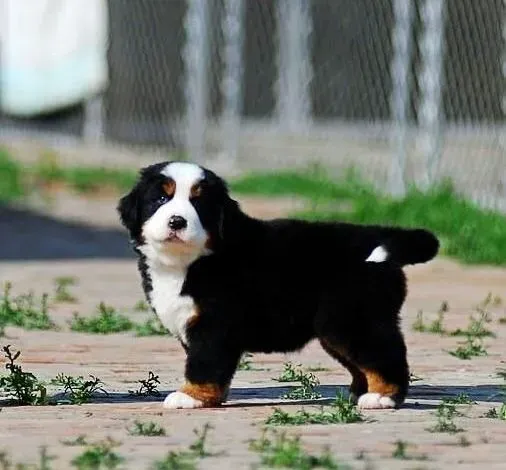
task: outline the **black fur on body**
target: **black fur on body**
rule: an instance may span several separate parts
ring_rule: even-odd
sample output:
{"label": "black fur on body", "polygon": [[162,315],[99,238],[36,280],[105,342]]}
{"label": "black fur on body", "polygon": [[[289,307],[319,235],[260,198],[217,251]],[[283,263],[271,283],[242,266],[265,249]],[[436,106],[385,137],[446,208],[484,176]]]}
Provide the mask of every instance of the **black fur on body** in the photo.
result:
{"label": "black fur on body", "polygon": [[[405,346],[399,323],[399,313],[406,296],[406,279],[402,269],[405,264],[424,263],[437,255],[438,240],[426,230],[327,222],[310,222],[289,219],[259,220],[245,214],[229,195],[225,182],[211,171],[204,168],[201,194],[190,200],[208,236],[207,251],[185,267],[185,278],[179,295],[193,298],[196,313],[186,323],[183,344],[187,354],[185,374],[187,383],[192,384],[184,391],[208,406],[219,405],[224,399],[243,352],[289,352],[299,350],[316,337],[328,353],[343,364],[353,376],[351,391],[357,398],[368,392],[390,397],[397,407],[403,402],[408,390],[409,373]],[[119,212],[139,255],[139,268],[147,298],[151,301],[152,282],[145,255],[139,250],[146,242],[143,236],[143,225],[158,209],[157,196],[165,179],[159,172],[170,163],[165,162],[144,169],[134,190],[120,200]],[[366,261],[376,247],[384,247],[388,258],[379,262]],[[209,390],[209,383],[218,391],[210,398],[198,388]]]}

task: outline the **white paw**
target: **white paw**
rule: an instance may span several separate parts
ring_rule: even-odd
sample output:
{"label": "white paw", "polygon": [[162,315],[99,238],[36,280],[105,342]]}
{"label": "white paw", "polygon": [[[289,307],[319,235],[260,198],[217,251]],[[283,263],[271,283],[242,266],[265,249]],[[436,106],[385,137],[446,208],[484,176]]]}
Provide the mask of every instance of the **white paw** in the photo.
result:
{"label": "white paw", "polygon": [[380,263],[386,261],[389,255],[388,251],[382,246],[380,245],[373,250],[369,256],[365,261],[367,262],[371,262]]}
{"label": "white paw", "polygon": [[396,404],[394,400],[387,396],[383,396],[378,393],[367,393],[359,396],[357,407],[361,409],[381,409],[394,408]]}
{"label": "white paw", "polygon": [[163,408],[175,409],[186,408],[184,409],[200,408],[203,406],[203,402],[195,399],[188,395],[182,392],[177,391],[172,393],[168,394],[163,403]]}

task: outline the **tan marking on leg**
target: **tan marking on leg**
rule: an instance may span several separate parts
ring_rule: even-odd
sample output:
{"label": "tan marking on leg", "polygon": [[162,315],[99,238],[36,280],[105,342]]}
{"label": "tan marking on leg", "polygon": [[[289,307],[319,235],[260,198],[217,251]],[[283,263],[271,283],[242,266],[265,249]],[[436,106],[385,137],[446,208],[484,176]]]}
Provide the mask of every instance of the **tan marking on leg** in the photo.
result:
{"label": "tan marking on leg", "polygon": [[378,393],[383,396],[393,396],[399,393],[399,388],[397,385],[391,384],[385,381],[383,377],[376,371],[363,369],[363,372],[366,378],[368,387],[367,390],[370,393]]}
{"label": "tan marking on leg", "polygon": [[203,402],[205,406],[217,406],[221,404],[223,400],[225,389],[217,384],[208,383],[206,384],[200,384],[186,383],[179,391],[190,396],[195,399]]}
{"label": "tan marking on leg", "polygon": [[322,346],[327,353],[337,360],[348,370],[352,377],[352,382],[350,386],[350,391],[356,398],[367,391],[367,380],[365,374],[354,364],[348,359],[344,349],[332,343],[325,339],[319,339]]}

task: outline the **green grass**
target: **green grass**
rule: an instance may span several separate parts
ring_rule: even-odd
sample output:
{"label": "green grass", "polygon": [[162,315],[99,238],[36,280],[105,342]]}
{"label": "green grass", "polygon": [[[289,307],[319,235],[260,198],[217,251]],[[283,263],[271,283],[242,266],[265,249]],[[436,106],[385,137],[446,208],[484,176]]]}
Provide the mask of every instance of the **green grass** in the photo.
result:
{"label": "green grass", "polygon": [[21,199],[37,188],[42,190],[50,185],[59,184],[79,193],[88,193],[100,191],[107,189],[122,193],[127,192],[135,183],[138,173],[134,170],[113,169],[109,168],[88,166],[64,167],[59,164],[57,156],[48,152],[41,156],[38,162],[34,164],[22,164],[9,156],[8,152],[0,148],[0,202],[10,202]]}
{"label": "green grass", "polygon": [[308,220],[338,220],[356,223],[394,225],[409,227],[424,227],[435,232],[441,238],[443,254],[456,258],[466,263],[502,265],[506,264],[506,219],[503,214],[489,210],[484,210],[457,194],[449,183],[440,184],[424,192],[412,187],[402,199],[397,199],[381,194],[352,174],[348,174],[346,178],[333,181],[321,172],[313,172],[306,174],[294,172],[272,173],[255,173],[233,181],[230,188],[239,194],[274,196],[297,196],[307,199],[311,204],[311,210],[300,212],[293,215]]}
{"label": "green grass", "polygon": [[140,337],[147,336],[172,336],[170,332],[165,328],[157,317],[147,319],[144,323],[139,323],[135,325],[135,332],[136,336]]}
{"label": "green grass", "polygon": [[463,429],[458,427],[454,420],[455,417],[460,415],[456,408],[456,405],[452,403],[448,403],[447,401],[443,401],[438,407],[436,413],[437,421],[435,425],[427,429],[429,432],[436,433],[447,433],[452,434],[459,433],[463,431]]}
{"label": "green grass", "polygon": [[11,159],[6,151],[0,148],[0,201],[11,202],[23,197],[27,189],[23,185],[23,173],[21,165]]}

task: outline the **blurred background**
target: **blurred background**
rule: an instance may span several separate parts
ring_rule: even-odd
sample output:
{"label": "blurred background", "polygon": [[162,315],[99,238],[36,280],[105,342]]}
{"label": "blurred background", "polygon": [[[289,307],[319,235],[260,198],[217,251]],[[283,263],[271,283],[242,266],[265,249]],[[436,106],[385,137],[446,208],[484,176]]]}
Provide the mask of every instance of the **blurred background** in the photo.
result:
{"label": "blurred background", "polygon": [[86,0],[0,0],[0,144],[10,156],[27,164],[50,156],[61,164],[133,169],[162,158],[185,158],[205,164],[230,177],[251,170],[307,169],[318,165],[337,177],[352,167],[377,188],[393,195],[403,195],[413,183],[422,189],[449,178],[457,190],[483,207],[506,210],[506,3],[502,0]]}

